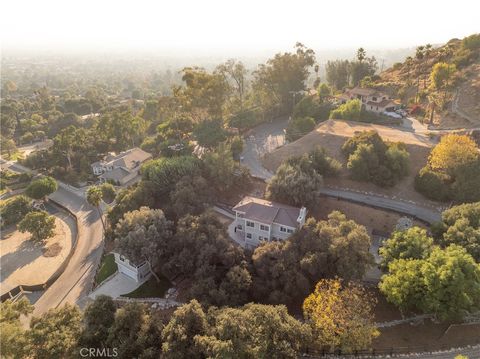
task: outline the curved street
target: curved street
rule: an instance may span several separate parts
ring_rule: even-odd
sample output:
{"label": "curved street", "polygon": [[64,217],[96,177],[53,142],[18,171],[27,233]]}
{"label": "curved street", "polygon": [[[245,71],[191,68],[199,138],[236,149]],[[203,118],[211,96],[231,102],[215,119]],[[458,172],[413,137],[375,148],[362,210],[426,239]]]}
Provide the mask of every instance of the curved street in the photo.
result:
{"label": "curved street", "polygon": [[[103,248],[103,227],[97,210],[86,202],[82,191],[71,187],[58,181],[59,186],[57,191],[48,197],[54,201],[67,208],[77,216],[78,222],[78,241],[73,254],[65,270],[53,284],[48,288],[44,292],[39,299],[35,302],[33,315],[39,315],[51,308],[55,308],[65,303],[78,304],[81,299],[87,296],[92,286],[96,269],[101,259]],[[2,161],[2,167],[8,167],[17,172],[30,172],[29,169],[16,163],[8,161]]]}
{"label": "curved street", "polygon": [[[253,176],[268,181],[274,174],[264,168],[261,161],[261,156],[284,144],[284,130],[287,125],[287,119],[281,119],[272,122],[259,125],[253,131],[251,136],[247,138],[244,150],[242,154],[242,162],[250,171]],[[427,208],[410,201],[405,201],[401,199],[392,199],[370,193],[357,192],[342,188],[325,187],[321,189],[321,193],[327,196],[394,211],[411,216],[428,223],[433,223],[438,222],[441,218],[442,209],[432,208]],[[413,132],[419,131],[419,127],[424,125],[419,124],[417,120],[409,119],[409,128],[405,128],[406,131]]]}
{"label": "curved street", "polygon": [[95,208],[89,205],[84,198],[77,195],[61,187],[49,197],[59,203],[70,210],[77,216],[78,222],[78,241],[73,255],[70,260],[66,269],[60,276],[44,293],[35,304],[34,315],[40,314],[51,308],[55,308],[65,303],[80,304],[79,301],[87,295],[92,286],[96,269],[101,259],[103,248],[103,229],[98,212]]}

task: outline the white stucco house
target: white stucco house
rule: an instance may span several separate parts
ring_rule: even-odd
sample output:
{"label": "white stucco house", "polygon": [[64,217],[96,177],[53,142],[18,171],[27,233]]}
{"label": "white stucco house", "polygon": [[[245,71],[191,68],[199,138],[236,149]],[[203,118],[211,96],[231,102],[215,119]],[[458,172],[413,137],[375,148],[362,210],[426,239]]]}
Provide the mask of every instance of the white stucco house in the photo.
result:
{"label": "white stucco house", "polygon": [[118,268],[118,272],[123,273],[137,282],[143,282],[151,276],[151,272],[149,268],[149,264],[145,261],[139,264],[132,263],[124,256],[118,253],[114,252],[114,257]]}
{"label": "white stucco house", "polygon": [[261,241],[283,240],[288,238],[296,230],[301,228],[305,222],[307,211],[305,207],[298,208],[258,198],[248,196],[242,199],[233,209],[235,213],[235,234],[243,239],[245,247],[255,247],[259,245]]}
{"label": "white stucco house", "polygon": [[346,90],[345,93],[339,96],[340,101],[344,103],[348,100],[359,99],[366,110],[377,113],[392,112],[397,109],[399,105],[389,98],[389,96],[379,91],[374,89],[355,87],[355,88]]}
{"label": "white stucco house", "polygon": [[105,182],[113,181],[116,185],[124,185],[138,175],[142,163],[143,163],[152,158],[151,154],[136,147],[120,153],[117,155],[113,153],[107,155],[103,160],[95,162],[91,164],[93,174],[99,176],[100,181]]}

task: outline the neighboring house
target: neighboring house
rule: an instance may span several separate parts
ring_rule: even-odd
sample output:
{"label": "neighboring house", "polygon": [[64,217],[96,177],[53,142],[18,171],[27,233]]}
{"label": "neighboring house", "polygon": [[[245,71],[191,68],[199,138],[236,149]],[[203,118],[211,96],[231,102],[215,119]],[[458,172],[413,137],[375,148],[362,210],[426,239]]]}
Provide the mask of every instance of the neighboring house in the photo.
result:
{"label": "neighboring house", "polygon": [[365,110],[378,113],[388,112],[392,112],[400,106],[392,100],[385,94],[375,89],[363,88],[356,87],[352,89],[347,89],[344,94],[342,94],[337,97],[341,103],[345,103],[349,100],[355,99],[359,99],[362,103],[365,109]]}
{"label": "neighboring house", "polygon": [[149,278],[151,274],[148,263],[145,261],[137,265],[131,262],[126,258],[122,255],[118,253],[114,253],[115,262],[116,262],[119,272],[124,274],[131,278],[137,282],[142,282]]}
{"label": "neighboring house", "polygon": [[244,239],[246,247],[255,247],[259,245],[261,241],[283,240],[287,238],[296,230],[302,227],[305,223],[306,211],[305,207],[299,208],[290,206],[253,197],[244,197],[233,209],[236,215],[235,222],[235,232]]}
{"label": "neighboring house", "polygon": [[139,148],[132,148],[117,155],[110,153],[101,161],[96,162],[91,165],[94,174],[99,176],[99,179],[103,182],[109,182],[111,181],[119,185],[123,185],[137,176],[142,163],[152,158],[151,154],[142,150]]}

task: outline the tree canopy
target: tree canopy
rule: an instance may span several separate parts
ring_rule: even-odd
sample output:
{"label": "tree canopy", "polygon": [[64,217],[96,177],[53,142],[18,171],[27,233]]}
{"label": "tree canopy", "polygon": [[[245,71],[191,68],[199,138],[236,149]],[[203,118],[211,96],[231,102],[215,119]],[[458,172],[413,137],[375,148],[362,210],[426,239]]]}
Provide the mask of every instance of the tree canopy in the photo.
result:
{"label": "tree canopy", "polygon": [[373,263],[373,257],[369,252],[370,238],[365,228],[348,219],[341,212],[332,212],[326,221],[316,221],[310,217],[301,229],[284,241],[278,242],[268,242],[256,248],[252,257],[254,274],[253,279],[253,294],[256,299],[273,303],[290,303],[306,296],[320,279],[338,276],[348,281],[361,279],[366,271]]}
{"label": "tree canopy", "polygon": [[32,181],[27,188],[25,192],[28,196],[34,199],[42,199],[51,194],[57,190],[57,183],[55,179],[51,177],[45,177]]}
{"label": "tree canopy", "polygon": [[402,311],[417,310],[427,313],[431,313],[442,319],[456,319],[464,317],[467,313],[476,312],[480,307],[480,266],[465,249],[457,245],[451,245],[444,249],[438,247],[434,248],[429,256],[424,259],[401,259],[395,260],[389,264],[389,273],[383,276],[379,288],[389,301],[399,307]]}
{"label": "tree canopy", "polygon": [[385,187],[392,186],[404,177],[409,173],[409,159],[410,155],[403,143],[385,143],[376,131],[362,131],[346,141],[342,147],[342,151],[348,160],[347,167],[350,171],[351,178],[360,181],[370,181],[380,186]]}
{"label": "tree canopy", "polygon": [[19,222],[17,226],[19,231],[23,233],[26,232],[30,232],[32,241],[41,242],[51,237],[53,237],[55,228],[56,228],[55,221],[55,217],[51,216],[45,211],[32,211],[27,213],[23,219]]}
{"label": "tree canopy", "polygon": [[316,284],[315,289],[305,300],[303,304],[303,310],[306,321],[312,326],[314,336],[317,337],[317,341],[324,346],[329,346],[332,350],[338,348],[350,351],[370,348],[373,339],[380,334],[374,324],[373,310],[376,300],[360,285],[350,283],[343,285],[341,280],[335,279],[322,279]]}
{"label": "tree canopy", "polygon": [[423,259],[429,256],[434,247],[433,238],[429,237],[426,230],[419,227],[412,227],[404,231],[395,231],[390,238],[385,241],[379,251],[379,253],[382,257],[382,267],[386,270],[391,262],[398,259]]}
{"label": "tree canopy", "polygon": [[470,137],[463,135],[449,134],[442,137],[439,144],[434,147],[430,154],[427,165],[420,171],[415,180],[415,188],[427,197],[436,200],[444,201],[447,200],[453,200],[461,202],[474,202],[480,200],[480,155],[478,147],[474,141]]}

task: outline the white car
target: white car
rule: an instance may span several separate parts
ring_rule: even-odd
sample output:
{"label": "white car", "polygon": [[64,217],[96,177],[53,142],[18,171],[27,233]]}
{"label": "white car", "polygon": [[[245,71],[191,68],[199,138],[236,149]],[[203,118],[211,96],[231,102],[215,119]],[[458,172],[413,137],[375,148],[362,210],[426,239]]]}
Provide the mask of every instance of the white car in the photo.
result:
{"label": "white car", "polygon": [[402,116],[394,112],[383,112],[384,115],[397,119],[401,119],[402,117]]}

